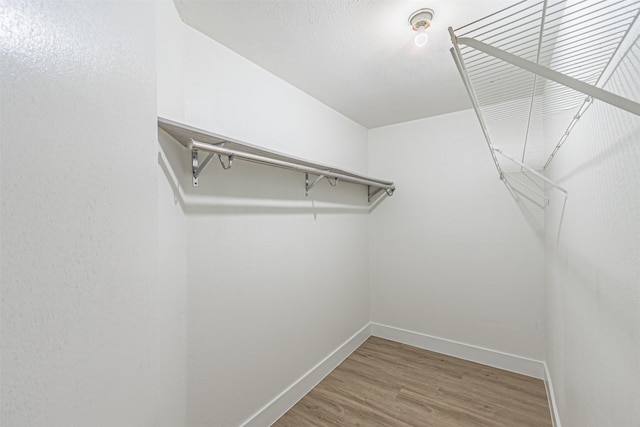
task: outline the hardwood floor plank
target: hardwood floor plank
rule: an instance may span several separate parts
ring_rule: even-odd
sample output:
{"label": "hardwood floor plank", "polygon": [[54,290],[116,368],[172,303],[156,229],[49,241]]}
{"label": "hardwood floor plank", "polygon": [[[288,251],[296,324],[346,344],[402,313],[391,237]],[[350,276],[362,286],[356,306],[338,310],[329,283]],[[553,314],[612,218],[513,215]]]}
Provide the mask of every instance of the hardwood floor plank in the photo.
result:
{"label": "hardwood floor plank", "polygon": [[540,380],[417,348],[374,337],[371,337],[275,423],[275,427],[302,426],[318,427],[335,426],[389,426],[408,427],[417,426],[458,427],[473,426],[502,427],[551,427],[552,423],[544,383]]}

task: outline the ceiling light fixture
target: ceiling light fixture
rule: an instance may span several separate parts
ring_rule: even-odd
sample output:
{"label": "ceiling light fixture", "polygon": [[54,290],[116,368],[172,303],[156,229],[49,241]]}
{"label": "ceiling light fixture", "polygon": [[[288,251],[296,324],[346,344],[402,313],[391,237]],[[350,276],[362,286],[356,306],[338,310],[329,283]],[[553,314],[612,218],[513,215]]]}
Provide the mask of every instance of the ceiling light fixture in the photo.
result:
{"label": "ceiling light fixture", "polygon": [[427,8],[423,8],[418,10],[411,14],[409,18],[409,22],[416,33],[414,40],[415,44],[420,47],[426,45],[428,38],[426,31],[429,28],[434,15],[434,10]]}

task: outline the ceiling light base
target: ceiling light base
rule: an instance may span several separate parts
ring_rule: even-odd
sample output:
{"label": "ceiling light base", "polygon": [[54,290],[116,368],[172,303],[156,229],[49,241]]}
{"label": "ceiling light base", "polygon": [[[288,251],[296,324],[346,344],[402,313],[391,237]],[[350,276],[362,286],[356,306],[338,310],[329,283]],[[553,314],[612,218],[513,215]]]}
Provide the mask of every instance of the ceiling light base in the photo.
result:
{"label": "ceiling light base", "polygon": [[423,8],[418,10],[411,14],[409,18],[409,22],[414,30],[417,31],[420,27],[424,27],[425,31],[429,27],[434,16],[434,11],[429,8]]}

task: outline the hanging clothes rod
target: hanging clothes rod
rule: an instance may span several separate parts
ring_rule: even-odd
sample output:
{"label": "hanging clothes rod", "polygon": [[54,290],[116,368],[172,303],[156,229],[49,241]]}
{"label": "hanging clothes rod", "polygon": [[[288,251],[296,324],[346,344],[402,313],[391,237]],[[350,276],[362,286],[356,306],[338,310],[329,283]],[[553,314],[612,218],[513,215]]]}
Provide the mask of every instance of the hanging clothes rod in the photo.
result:
{"label": "hanging clothes rod", "polygon": [[329,170],[324,170],[303,165],[258,155],[253,154],[209,144],[194,140],[190,140],[189,149],[195,149],[226,156],[236,160],[242,160],[255,163],[272,166],[284,169],[297,171],[315,175],[326,178],[334,178],[341,181],[377,187],[393,192],[396,189],[393,183],[371,179],[357,177],[352,175],[347,175]]}
{"label": "hanging clothes rod", "polygon": [[[233,139],[224,137],[210,132],[159,117],[158,122],[158,127],[170,135],[178,142],[191,151],[192,169],[192,185],[197,188],[201,173],[211,161],[217,155],[223,170],[230,170],[235,160],[245,161],[305,173],[305,196],[321,179],[326,179],[333,188],[340,182],[347,182],[368,186],[368,197],[369,203],[383,192],[391,196],[395,190],[394,182],[377,179],[354,173],[335,167],[313,162],[270,150]],[[200,159],[200,152],[209,153],[204,159]],[[309,176],[314,174],[317,178],[310,183]]]}

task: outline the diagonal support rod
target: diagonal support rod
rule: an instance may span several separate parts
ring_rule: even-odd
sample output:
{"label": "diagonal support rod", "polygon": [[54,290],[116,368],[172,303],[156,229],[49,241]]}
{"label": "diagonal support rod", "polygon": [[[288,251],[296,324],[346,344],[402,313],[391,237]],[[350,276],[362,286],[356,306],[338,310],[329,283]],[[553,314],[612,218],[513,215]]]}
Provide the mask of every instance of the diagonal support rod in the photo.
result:
{"label": "diagonal support rod", "polygon": [[309,192],[318,182],[324,178],[325,178],[325,175],[320,175],[312,182],[314,183],[309,184],[309,173],[305,173],[305,197],[307,197],[309,193]]}
{"label": "diagonal support rod", "polygon": [[[197,169],[193,171],[193,176],[194,178],[198,178],[200,174],[212,159],[215,155],[214,153],[209,153],[208,155],[197,168]],[[193,150],[196,151],[197,154],[197,150]]]}
{"label": "diagonal support rod", "polygon": [[503,179],[504,174],[496,156],[494,152],[494,148],[483,116],[470,79],[461,54],[453,28],[449,26],[448,30],[454,47],[449,50],[452,56],[466,88],[483,133],[499,175],[500,179]]}

